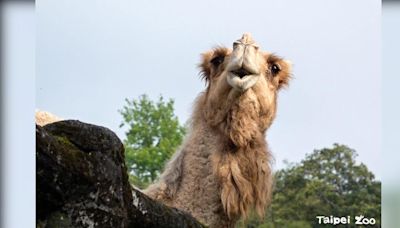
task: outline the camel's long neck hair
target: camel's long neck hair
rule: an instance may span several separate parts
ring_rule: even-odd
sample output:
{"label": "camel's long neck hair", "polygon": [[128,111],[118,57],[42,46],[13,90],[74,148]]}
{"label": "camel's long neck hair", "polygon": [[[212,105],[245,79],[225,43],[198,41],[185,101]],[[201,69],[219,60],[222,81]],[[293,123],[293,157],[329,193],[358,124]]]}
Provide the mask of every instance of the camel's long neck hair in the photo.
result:
{"label": "camel's long neck hair", "polygon": [[[209,90],[199,98],[196,112],[203,117],[203,121],[210,126],[220,142],[216,153],[212,155],[212,159],[214,172],[220,183],[221,189],[221,201],[226,214],[232,219],[238,219],[240,216],[247,217],[250,211],[254,208],[259,216],[263,216],[266,207],[270,200],[272,180],[271,169],[270,163],[272,159],[270,152],[268,150],[265,138],[265,131],[271,123],[275,115],[275,99],[269,99],[257,93],[257,88],[247,91],[245,95],[237,93],[234,91],[227,92],[227,87],[213,90],[220,94],[214,94]],[[201,119],[199,115],[196,119]]]}

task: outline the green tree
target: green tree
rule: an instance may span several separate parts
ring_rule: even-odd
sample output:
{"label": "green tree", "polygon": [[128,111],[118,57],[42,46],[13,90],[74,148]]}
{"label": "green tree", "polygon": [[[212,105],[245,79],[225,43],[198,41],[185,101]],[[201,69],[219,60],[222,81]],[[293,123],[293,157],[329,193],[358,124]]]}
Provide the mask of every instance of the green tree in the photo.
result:
{"label": "green tree", "polygon": [[154,181],[159,175],[165,163],[175,151],[182,141],[185,131],[184,127],[180,125],[178,119],[174,113],[174,100],[165,101],[161,95],[156,102],[151,101],[145,94],[136,99],[130,100],[126,99],[126,104],[119,111],[123,118],[123,121],[119,127],[127,127],[126,138],[124,141],[126,162],[130,175],[130,181],[135,185],[142,188],[146,187],[150,183]]}
{"label": "green tree", "polygon": [[[275,186],[273,195],[272,204],[268,210],[267,215],[264,221],[258,221],[254,216],[248,221],[246,227],[297,227],[301,228],[316,227],[324,227],[323,223],[319,225],[316,216],[320,215],[331,216],[351,216],[351,224],[347,225],[339,225],[334,227],[359,227],[355,223],[354,216],[363,215],[367,217],[372,217],[376,219],[376,224],[372,227],[380,227],[381,215],[381,184],[367,168],[364,164],[357,164],[355,160],[357,155],[356,151],[344,145],[334,144],[333,148],[326,148],[314,151],[298,164],[288,164],[287,168],[280,170],[275,173]],[[328,225],[325,227],[330,227],[333,225]]]}

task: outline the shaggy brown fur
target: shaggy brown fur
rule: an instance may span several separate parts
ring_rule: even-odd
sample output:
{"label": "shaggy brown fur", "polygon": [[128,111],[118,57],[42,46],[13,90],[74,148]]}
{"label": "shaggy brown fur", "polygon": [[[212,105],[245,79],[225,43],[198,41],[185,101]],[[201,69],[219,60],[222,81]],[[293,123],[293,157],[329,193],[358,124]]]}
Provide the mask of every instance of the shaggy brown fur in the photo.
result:
{"label": "shaggy brown fur", "polygon": [[[159,181],[145,190],[148,195],[169,205],[187,211],[202,222],[211,227],[233,227],[235,223],[241,216],[246,217],[253,208],[261,217],[270,199],[272,182],[272,177],[270,163],[272,158],[265,139],[265,132],[271,124],[276,114],[276,103],[278,90],[287,84],[290,78],[290,63],[274,55],[260,51],[249,34],[245,34],[239,41],[235,42],[233,50],[227,48],[219,47],[203,54],[200,66],[202,77],[207,81],[207,89],[197,98],[191,121],[190,131],[180,150],[174,156],[168,164]],[[243,68],[245,73],[240,76],[239,67]]]}

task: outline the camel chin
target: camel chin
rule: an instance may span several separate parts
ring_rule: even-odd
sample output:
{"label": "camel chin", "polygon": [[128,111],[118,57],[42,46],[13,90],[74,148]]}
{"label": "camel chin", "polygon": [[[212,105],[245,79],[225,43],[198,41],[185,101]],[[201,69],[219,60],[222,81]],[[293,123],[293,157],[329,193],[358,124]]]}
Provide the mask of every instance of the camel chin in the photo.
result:
{"label": "camel chin", "polygon": [[233,73],[230,73],[227,77],[227,81],[230,86],[232,86],[232,88],[237,90],[241,92],[243,92],[255,85],[260,77],[259,75],[247,75],[241,78]]}

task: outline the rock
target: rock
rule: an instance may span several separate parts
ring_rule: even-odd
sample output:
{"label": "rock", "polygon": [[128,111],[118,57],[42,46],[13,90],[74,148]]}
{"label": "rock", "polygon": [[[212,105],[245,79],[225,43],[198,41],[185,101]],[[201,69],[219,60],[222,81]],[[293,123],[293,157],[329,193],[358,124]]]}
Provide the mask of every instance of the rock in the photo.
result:
{"label": "rock", "polygon": [[48,228],[57,227],[141,227],[204,227],[187,213],[166,206],[153,200],[131,186],[128,181],[128,176],[124,158],[124,149],[122,143],[114,133],[106,128],[71,120],[67,120],[49,124],[43,127],[36,125],[36,162],[37,166],[36,173],[37,188],[36,192],[37,202],[37,227],[44,227]]}

